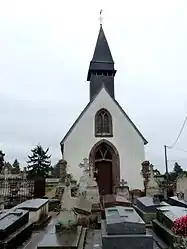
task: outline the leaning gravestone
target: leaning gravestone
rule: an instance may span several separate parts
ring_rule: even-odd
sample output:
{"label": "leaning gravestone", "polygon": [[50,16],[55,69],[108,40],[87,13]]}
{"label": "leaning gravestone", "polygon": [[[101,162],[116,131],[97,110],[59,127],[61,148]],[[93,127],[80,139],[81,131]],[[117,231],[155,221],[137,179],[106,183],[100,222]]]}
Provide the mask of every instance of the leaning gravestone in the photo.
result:
{"label": "leaning gravestone", "polygon": [[132,207],[126,207],[117,206],[115,207],[105,209],[106,215],[106,221],[102,220],[101,228],[102,234],[102,241],[103,249],[112,249],[114,248],[119,249],[123,249],[125,244],[126,249],[153,249],[153,239],[151,235],[146,235],[146,229],[144,221],[140,217]]}

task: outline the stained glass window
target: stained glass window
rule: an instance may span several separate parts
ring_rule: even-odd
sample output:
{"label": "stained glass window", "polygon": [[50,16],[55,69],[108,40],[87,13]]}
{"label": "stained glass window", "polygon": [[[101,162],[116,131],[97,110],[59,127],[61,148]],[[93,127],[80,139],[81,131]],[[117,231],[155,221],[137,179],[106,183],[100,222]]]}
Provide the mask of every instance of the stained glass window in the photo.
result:
{"label": "stained glass window", "polygon": [[96,114],[95,119],[95,135],[98,136],[112,136],[112,118],[110,113],[105,109],[103,109],[99,110]]}

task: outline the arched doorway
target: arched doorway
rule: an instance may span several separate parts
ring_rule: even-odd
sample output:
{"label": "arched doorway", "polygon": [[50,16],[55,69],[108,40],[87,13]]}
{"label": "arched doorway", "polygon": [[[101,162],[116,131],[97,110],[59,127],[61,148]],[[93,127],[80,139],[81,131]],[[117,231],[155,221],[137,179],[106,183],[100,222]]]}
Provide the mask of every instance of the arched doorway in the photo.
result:
{"label": "arched doorway", "polygon": [[116,149],[113,144],[108,141],[108,140],[103,139],[94,145],[90,153],[89,157],[89,161],[93,166],[96,172],[97,172],[96,177],[97,182],[99,187],[99,191],[100,195],[114,194],[117,186],[119,186],[120,180],[120,168],[119,155]]}

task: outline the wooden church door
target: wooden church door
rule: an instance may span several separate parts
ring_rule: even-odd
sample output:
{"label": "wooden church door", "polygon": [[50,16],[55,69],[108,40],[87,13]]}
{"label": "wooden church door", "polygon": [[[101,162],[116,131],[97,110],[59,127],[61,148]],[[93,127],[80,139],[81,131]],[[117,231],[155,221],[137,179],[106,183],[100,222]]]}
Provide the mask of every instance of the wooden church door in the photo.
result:
{"label": "wooden church door", "polygon": [[97,172],[96,179],[98,184],[99,190],[100,195],[105,195],[112,194],[112,188],[113,184],[112,179],[112,156],[111,152],[107,147],[105,144],[101,144],[97,150],[95,156],[95,168]]}

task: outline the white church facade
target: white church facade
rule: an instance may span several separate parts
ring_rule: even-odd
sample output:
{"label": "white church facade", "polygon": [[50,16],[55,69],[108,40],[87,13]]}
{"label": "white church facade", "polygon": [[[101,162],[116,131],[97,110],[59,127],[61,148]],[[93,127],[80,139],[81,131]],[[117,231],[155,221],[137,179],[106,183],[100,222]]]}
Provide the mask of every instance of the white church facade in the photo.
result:
{"label": "white church facade", "polygon": [[144,190],[143,179],[141,175],[141,164],[145,158],[145,154],[144,147],[147,142],[146,140],[133,123],[116,100],[114,92],[114,82],[116,71],[114,67],[114,62],[101,24],[93,58],[90,63],[87,80],[90,82],[90,101],[70,129],[61,142],[61,149],[63,157],[68,163],[70,166],[69,170],[78,182],[82,174],[82,169],[78,166],[83,160],[83,158],[88,158],[90,164],[92,164],[96,173],[96,177],[99,187],[100,194],[113,194],[123,178],[126,182],[131,190],[135,189]]}

